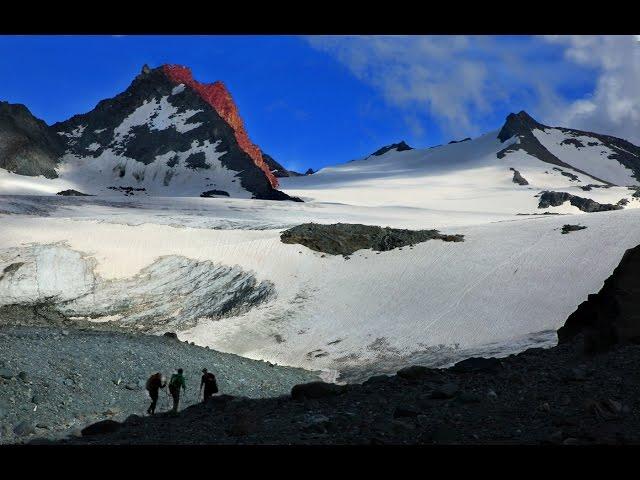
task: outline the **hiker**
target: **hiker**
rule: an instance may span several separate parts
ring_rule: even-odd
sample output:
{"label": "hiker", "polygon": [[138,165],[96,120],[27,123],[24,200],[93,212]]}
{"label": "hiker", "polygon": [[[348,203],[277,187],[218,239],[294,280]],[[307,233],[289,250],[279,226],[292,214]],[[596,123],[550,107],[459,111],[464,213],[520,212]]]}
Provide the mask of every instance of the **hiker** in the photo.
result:
{"label": "hiker", "polygon": [[206,368],[203,368],[202,373],[200,388],[201,392],[204,386],[203,402],[206,402],[213,394],[218,393],[218,388],[215,375],[213,373],[209,373]]}
{"label": "hiker", "polygon": [[157,372],[149,377],[146,383],[146,388],[152,401],[147,411],[148,415],[149,414],[154,416],[159,394],[159,389],[166,387],[166,382],[160,372]]}
{"label": "hiker", "polygon": [[177,374],[173,374],[170,380],[169,385],[169,390],[173,399],[173,408],[172,410],[175,414],[178,410],[180,395],[180,388],[182,387],[183,390],[186,391],[185,379],[183,375],[183,370],[184,369],[180,368],[177,370]]}

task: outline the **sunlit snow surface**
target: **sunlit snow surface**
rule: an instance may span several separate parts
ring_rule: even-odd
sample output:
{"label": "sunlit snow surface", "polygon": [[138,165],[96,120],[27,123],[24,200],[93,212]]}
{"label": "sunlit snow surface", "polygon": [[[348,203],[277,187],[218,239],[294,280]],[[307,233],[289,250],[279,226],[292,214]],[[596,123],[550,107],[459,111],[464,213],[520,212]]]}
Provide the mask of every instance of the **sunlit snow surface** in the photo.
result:
{"label": "sunlit snow surface", "polygon": [[[303,203],[219,198],[94,196],[90,197],[0,195],[0,304],[47,302],[69,315],[142,326],[156,333],[177,328],[180,338],[224,351],[273,362],[328,371],[327,378],[335,378],[338,371],[351,381],[373,373],[392,372],[409,363],[443,366],[469,355],[504,355],[533,346],[551,346],[555,341],[555,331],[589,294],[598,291],[626,250],[640,243],[640,203],[626,187],[579,189],[580,185],[599,183],[572,170],[580,181],[573,181],[548,165],[518,150],[499,160],[495,153],[505,147],[491,134],[473,141],[418,151],[394,152],[322,170],[311,176],[282,179],[285,192],[308,199]],[[320,254],[299,245],[283,244],[279,238],[281,230],[308,221],[323,223],[348,222],[407,228],[437,228],[444,232],[465,234],[465,242],[449,243],[436,240],[387,252],[360,251],[348,258]],[[568,204],[541,211],[536,196],[542,190],[565,191],[603,203],[615,203],[625,197],[630,202],[624,210],[586,214]],[[587,229],[564,235],[559,232],[564,223],[584,224]],[[514,167],[531,184],[523,187],[511,181]],[[35,179],[1,172],[0,179],[29,182]],[[549,210],[570,215],[522,216]],[[228,308],[227,293],[240,292]]]}

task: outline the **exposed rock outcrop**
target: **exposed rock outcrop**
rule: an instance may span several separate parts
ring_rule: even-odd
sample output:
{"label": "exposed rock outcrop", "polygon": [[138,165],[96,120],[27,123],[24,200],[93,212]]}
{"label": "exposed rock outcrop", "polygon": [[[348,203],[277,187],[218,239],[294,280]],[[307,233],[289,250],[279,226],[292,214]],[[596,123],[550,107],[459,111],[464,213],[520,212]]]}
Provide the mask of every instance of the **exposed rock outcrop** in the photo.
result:
{"label": "exposed rock outcrop", "polygon": [[291,170],[287,169],[278,162],[272,157],[262,151],[262,155],[265,162],[274,176],[278,178],[303,176],[304,174]]}
{"label": "exposed rock outcrop", "polygon": [[560,343],[565,343],[570,341],[580,334],[584,334],[585,348],[588,352],[594,352],[606,350],[617,344],[624,343],[640,343],[640,245],[626,251],[619,264],[598,293],[589,295],[586,301],[580,304],[575,312],[570,315],[564,326],[558,330],[558,338]]}
{"label": "exposed rock outcrop", "polygon": [[405,141],[400,141],[402,142],[392,144],[382,147],[370,155],[373,156],[380,156],[392,150],[399,151],[397,152],[410,150],[414,149],[408,145]]}
{"label": "exposed rock outcrop", "polygon": [[377,251],[386,251],[435,239],[454,242],[460,242],[464,240],[464,235],[445,235],[436,230],[411,230],[355,224],[345,224],[341,223],[328,225],[307,223],[292,228],[282,232],[281,239],[283,243],[303,245],[313,250],[334,255],[349,255],[358,250],[370,248]]}
{"label": "exposed rock outcrop", "polygon": [[585,226],[569,224],[564,224],[561,230],[562,235],[563,234],[567,234],[571,232],[582,230],[588,228]]}
{"label": "exposed rock outcrop", "polygon": [[519,171],[514,169],[515,168],[510,168],[511,171],[513,171],[513,177],[512,179],[513,183],[516,183],[520,185],[529,185],[529,182],[523,177],[522,176]]}
{"label": "exposed rock outcrop", "polygon": [[42,175],[47,178],[57,178],[56,167],[60,157],[64,151],[64,141],[50,129],[46,123],[32,115],[30,111],[23,105],[0,101],[0,168],[20,175],[35,176]]}
{"label": "exposed rock outcrop", "polygon": [[200,197],[207,198],[209,198],[219,196],[224,196],[229,197],[229,193],[225,191],[219,190],[214,190],[216,189],[212,190],[206,191],[200,194]]}
{"label": "exposed rock outcrop", "polygon": [[91,196],[91,195],[83,193],[73,189],[68,189],[70,190],[59,191],[61,192],[56,193],[56,195],[63,196]]}
{"label": "exposed rock outcrop", "polygon": [[619,210],[624,207],[620,205],[606,204],[601,204],[591,199],[573,195],[566,192],[544,191],[540,195],[538,208],[547,208],[553,206],[559,206],[568,201],[574,206],[585,212],[599,212],[604,211]]}
{"label": "exposed rock outcrop", "polygon": [[569,172],[567,172],[558,167],[554,167],[553,170],[560,172],[560,174],[569,178],[571,182],[572,181],[580,181],[578,176]]}

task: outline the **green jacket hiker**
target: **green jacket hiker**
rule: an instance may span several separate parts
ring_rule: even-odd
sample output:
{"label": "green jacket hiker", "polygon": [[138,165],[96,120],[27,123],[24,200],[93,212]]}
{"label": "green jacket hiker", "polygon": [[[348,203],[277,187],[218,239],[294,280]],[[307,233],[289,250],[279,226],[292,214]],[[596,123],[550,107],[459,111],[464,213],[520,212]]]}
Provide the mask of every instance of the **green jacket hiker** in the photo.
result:
{"label": "green jacket hiker", "polygon": [[173,399],[173,412],[177,412],[179,404],[180,396],[180,388],[186,391],[186,384],[185,379],[183,373],[183,369],[179,368],[176,374],[172,374],[169,384],[169,390]]}

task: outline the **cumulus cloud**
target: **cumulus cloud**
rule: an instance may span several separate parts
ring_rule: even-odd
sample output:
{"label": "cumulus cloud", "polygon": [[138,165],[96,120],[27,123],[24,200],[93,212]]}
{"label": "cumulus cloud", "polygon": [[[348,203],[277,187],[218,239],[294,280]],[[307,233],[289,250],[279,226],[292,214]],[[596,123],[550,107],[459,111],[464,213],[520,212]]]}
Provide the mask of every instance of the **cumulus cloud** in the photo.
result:
{"label": "cumulus cloud", "polygon": [[[403,117],[411,131],[417,134],[424,131],[424,116],[428,115],[447,133],[454,135],[475,135],[486,130],[489,122],[495,128],[496,115],[526,109],[544,122],[595,130],[639,141],[640,111],[640,51],[636,36],[561,36],[527,37],[453,36],[315,36],[306,38],[312,46],[331,55],[348,68],[353,75],[378,91],[387,103],[404,111]],[[593,93],[583,99],[568,98],[559,92],[570,90],[575,85],[590,84],[595,86]]]}
{"label": "cumulus cloud", "polygon": [[554,116],[562,123],[572,127],[609,134],[628,139],[635,143],[640,143],[640,45],[636,35],[620,36],[551,36],[544,38],[549,42],[564,47],[564,56],[568,62],[595,69],[597,77],[595,90],[587,97],[570,102],[563,111],[556,111]]}
{"label": "cumulus cloud", "polygon": [[[457,125],[462,129],[470,128],[472,123],[468,112],[469,108],[483,111],[488,108],[486,90],[487,69],[484,64],[465,58],[465,54],[470,48],[471,38],[462,36],[450,37],[344,36],[308,37],[311,46],[332,54],[358,78],[379,90],[389,104],[414,112],[428,108],[451,126]],[[413,112],[404,116],[413,130],[422,131]]]}

